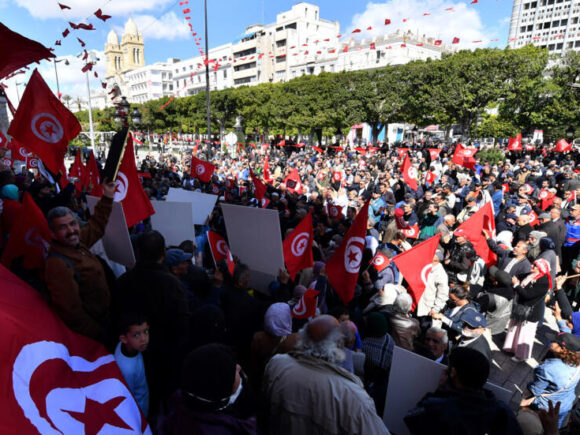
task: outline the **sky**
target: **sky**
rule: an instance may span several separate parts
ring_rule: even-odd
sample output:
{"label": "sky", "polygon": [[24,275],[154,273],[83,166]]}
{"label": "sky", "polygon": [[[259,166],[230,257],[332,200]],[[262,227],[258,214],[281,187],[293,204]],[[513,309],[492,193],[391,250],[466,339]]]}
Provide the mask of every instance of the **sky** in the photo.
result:
{"label": "sky", "polygon": [[[58,0],[71,9],[61,10],[56,0],[0,0],[0,21],[11,29],[48,47],[54,47],[57,58],[70,61],[68,67],[63,62],[57,63],[60,92],[86,100],[87,90],[85,74],[81,72],[83,62],[75,56],[83,51],[76,38],[80,37],[86,44],[85,48],[95,51],[99,59],[95,68],[100,77],[104,77],[105,67],[103,52],[108,33],[113,28],[120,37],[127,19],[131,16],[144,36],[146,65],[172,58],[186,59],[200,54],[193,38],[204,37],[204,2],[200,0],[188,0],[189,4],[179,5],[181,0]],[[351,0],[318,0],[309,2],[319,6],[321,19],[339,22],[342,34],[359,38],[366,38],[386,33],[392,33],[398,29],[408,30],[450,43],[455,36],[461,39],[460,48],[506,47],[512,4],[510,0],[477,0],[476,4],[455,0],[394,0],[371,2]],[[209,43],[210,48],[234,41],[243,36],[248,25],[259,23],[275,23],[277,14],[289,10],[298,2],[285,0],[207,0]],[[28,74],[15,77],[7,82],[9,99],[17,101],[16,86],[21,96],[28,78]],[[39,70],[50,87],[56,92],[54,64],[42,60]],[[61,33],[67,28],[69,21],[93,24],[95,31],[77,30],[64,39]],[[182,10],[189,7],[192,26],[198,35],[192,36]],[[103,23],[92,14],[99,8],[112,18]],[[90,75],[90,89],[100,88],[100,81]],[[362,29],[362,33],[350,34],[356,28]],[[385,18],[391,19],[391,25],[385,26]],[[55,41],[60,39],[63,45],[55,46]]]}

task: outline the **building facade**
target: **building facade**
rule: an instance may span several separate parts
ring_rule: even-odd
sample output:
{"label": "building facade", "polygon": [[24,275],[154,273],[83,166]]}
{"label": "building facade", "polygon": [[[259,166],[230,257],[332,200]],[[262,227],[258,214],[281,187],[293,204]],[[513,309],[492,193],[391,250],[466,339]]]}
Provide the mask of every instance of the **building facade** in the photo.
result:
{"label": "building facade", "polygon": [[508,41],[508,45],[512,48],[520,48],[526,45],[531,44],[545,48],[552,54],[562,54],[570,50],[580,50],[580,27],[579,23],[580,13],[580,4],[572,0],[514,0],[512,10]]}

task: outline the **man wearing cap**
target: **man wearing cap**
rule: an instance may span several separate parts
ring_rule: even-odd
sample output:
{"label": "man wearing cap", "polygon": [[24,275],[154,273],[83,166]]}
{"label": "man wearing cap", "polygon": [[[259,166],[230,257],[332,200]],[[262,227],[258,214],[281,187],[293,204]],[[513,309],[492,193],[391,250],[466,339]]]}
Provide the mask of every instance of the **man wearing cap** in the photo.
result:
{"label": "man wearing cap", "polygon": [[487,324],[486,319],[483,314],[473,310],[467,310],[461,318],[463,325],[461,336],[455,347],[467,347],[481,352],[491,363],[491,357],[492,357],[490,345],[484,335]]}
{"label": "man wearing cap", "polygon": [[266,366],[263,385],[263,391],[267,403],[269,432],[282,435],[287,434],[352,433],[361,434],[389,434],[382,420],[375,411],[375,404],[365,390],[359,378],[335,364],[344,357],[340,349],[342,337],[338,321],[333,316],[321,315],[310,322],[299,332],[301,339],[298,351],[274,356]]}
{"label": "man wearing cap", "polygon": [[558,333],[551,331],[545,335],[550,342],[550,349],[554,357],[546,359],[543,363],[534,369],[534,379],[528,385],[528,389],[532,396],[522,400],[521,406],[528,406],[535,410],[549,410],[549,401],[560,402],[559,415],[559,427],[561,427],[566,416],[572,408],[576,398],[575,389],[580,379],[580,338],[570,333]]}
{"label": "man wearing cap", "polygon": [[477,198],[474,194],[470,194],[466,199],[466,207],[457,215],[457,220],[460,224],[464,222],[472,216],[479,208],[477,204]]}

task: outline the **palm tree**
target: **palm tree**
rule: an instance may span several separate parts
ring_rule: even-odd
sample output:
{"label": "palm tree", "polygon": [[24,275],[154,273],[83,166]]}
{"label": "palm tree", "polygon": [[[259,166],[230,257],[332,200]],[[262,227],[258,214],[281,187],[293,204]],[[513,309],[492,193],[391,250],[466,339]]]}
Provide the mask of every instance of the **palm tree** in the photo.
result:
{"label": "palm tree", "polygon": [[64,95],[63,94],[62,99],[66,104],[67,107],[70,111],[70,102],[72,99],[73,98],[69,95]]}

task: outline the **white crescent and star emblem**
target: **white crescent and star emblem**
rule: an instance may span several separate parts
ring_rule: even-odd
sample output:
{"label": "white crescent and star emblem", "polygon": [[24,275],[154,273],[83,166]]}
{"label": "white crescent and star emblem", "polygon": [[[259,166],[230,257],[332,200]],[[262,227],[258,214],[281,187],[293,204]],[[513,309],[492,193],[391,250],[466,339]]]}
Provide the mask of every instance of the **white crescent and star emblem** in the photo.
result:
{"label": "white crescent and star emblem", "polygon": [[336,207],[332,206],[331,208],[330,206],[330,216],[334,217],[338,216],[338,209]]}
{"label": "white crescent and star emblem", "polygon": [[344,264],[345,268],[348,273],[355,274],[359,272],[365,240],[364,238],[354,236],[350,238],[346,245],[344,257]]}
{"label": "white crescent and star emblem", "polygon": [[294,256],[299,257],[303,255],[308,245],[310,238],[309,232],[302,232],[295,237],[291,244],[291,251]]}
{"label": "white crescent and star emblem", "polygon": [[38,227],[34,227],[29,229],[26,234],[24,238],[24,242],[29,246],[36,247],[42,249],[46,253],[48,252],[49,244],[41,237],[40,231]]}
{"label": "white crescent and star emblem", "polygon": [[544,199],[548,197],[548,192],[544,191],[542,191],[541,193],[540,191],[539,197],[540,199]]}
{"label": "white crescent and star emblem", "polygon": [[35,115],[31,122],[31,129],[34,135],[43,141],[49,143],[56,143],[62,140],[64,133],[63,128],[58,119],[54,115],[44,112]]}
{"label": "white crescent and star emblem", "polygon": [[31,159],[30,158],[29,163],[30,168],[38,168],[38,159]]}
{"label": "white crescent and star emblem", "polygon": [[432,269],[432,264],[427,264],[421,271],[421,279],[424,285],[426,286],[428,277]]}
{"label": "white crescent and star emblem", "polygon": [[416,179],[418,175],[417,170],[416,168],[411,166],[410,168],[409,166],[407,173],[410,178],[415,179]]}
{"label": "white crescent and star emblem", "polygon": [[205,172],[205,168],[203,164],[198,164],[195,169],[197,175],[203,175]]}
{"label": "white crescent and star emblem", "polygon": [[384,257],[383,257],[379,255],[374,258],[373,263],[376,266],[381,266],[383,265],[385,261]]}
{"label": "white crescent and star emblem", "polygon": [[216,244],[216,248],[219,253],[224,256],[227,256],[229,252],[229,249],[225,241],[226,240],[219,240]]}
{"label": "white crescent and star emblem", "polygon": [[117,176],[115,182],[115,186],[114,201],[119,202],[123,201],[126,197],[129,185],[128,179],[124,173],[118,171]]}

